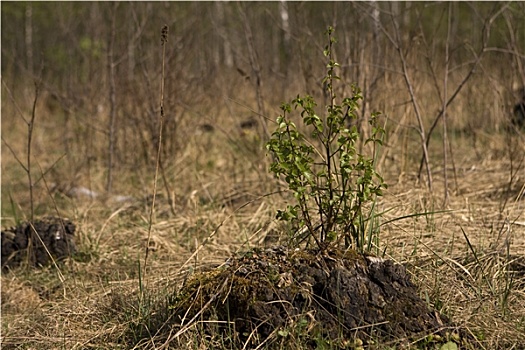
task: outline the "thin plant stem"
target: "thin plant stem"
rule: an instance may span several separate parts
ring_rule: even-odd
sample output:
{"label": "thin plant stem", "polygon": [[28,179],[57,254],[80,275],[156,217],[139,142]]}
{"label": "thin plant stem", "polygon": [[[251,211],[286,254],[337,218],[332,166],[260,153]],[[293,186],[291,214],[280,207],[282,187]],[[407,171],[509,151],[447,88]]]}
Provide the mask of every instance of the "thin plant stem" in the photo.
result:
{"label": "thin plant stem", "polygon": [[448,90],[448,82],[450,54],[449,51],[451,31],[452,25],[451,21],[452,11],[452,5],[450,2],[448,5],[448,15],[447,38],[445,44],[445,65],[443,81],[443,97],[442,101],[443,119],[443,165],[444,187],[444,200],[443,205],[445,208],[448,204],[449,198],[449,193],[448,188],[449,186],[447,168],[448,158],[447,145],[448,147],[447,120],[447,109],[446,105]]}
{"label": "thin plant stem", "polygon": [[40,84],[35,82],[35,97],[33,102],[32,113],[31,118],[28,123],[28,128],[27,151],[27,158],[26,160],[27,164],[26,171],[28,179],[29,190],[30,200],[30,222],[32,223],[34,219],[34,198],[33,189],[34,185],[32,181],[31,168],[31,155],[32,139],[34,127],[36,116],[36,106],[38,98]]}
{"label": "thin plant stem", "polygon": [[164,25],[161,32],[162,54],[162,72],[161,77],[160,100],[160,118],[158,140],[158,146],[157,151],[155,172],[154,177],[153,192],[152,203],[150,209],[148,224],[148,235],[142,275],[145,279],[146,275],[147,262],[149,254],[149,247],[151,240],[151,236],[154,210],[157,191],[157,186],[162,146],[162,136],[164,116],[164,95],[165,73],[165,55],[168,32],[168,26]]}
{"label": "thin plant stem", "polygon": [[31,173],[32,168],[31,159],[32,141],[35,121],[36,119],[36,107],[39,95],[41,81],[35,81],[35,95],[33,103],[31,118],[27,124],[28,126],[27,153],[27,166],[26,171],[28,179],[28,183],[30,200],[30,220],[31,234],[29,238],[27,250],[28,258],[29,262],[29,257],[32,252],[34,242],[36,242],[36,237],[38,237],[38,234],[33,225],[34,221],[34,185]]}

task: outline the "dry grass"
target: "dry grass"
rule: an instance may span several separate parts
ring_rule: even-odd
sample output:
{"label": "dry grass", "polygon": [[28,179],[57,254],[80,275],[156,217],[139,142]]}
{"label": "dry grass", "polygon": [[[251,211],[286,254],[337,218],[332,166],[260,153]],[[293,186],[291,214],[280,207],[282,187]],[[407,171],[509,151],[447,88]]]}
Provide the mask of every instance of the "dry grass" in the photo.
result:
{"label": "dry grass", "polygon": [[[41,181],[36,189],[37,214],[55,214],[54,202],[62,214],[78,225],[79,256],[61,266],[62,280],[54,267],[35,270],[21,268],[2,275],[2,349],[128,349],[136,346],[128,332],[144,313],[150,312],[192,272],[219,265],[234,252],[250,246],[275,243],[279,229],[273,214],[287,199],[285,195],[273,194],[279,187],[267,172],[267,159],[256,134],[239,128],[247,109],[228,101],[223,104],[216,102],[213,116],[205,114],[212,102],[186,113],[202,116],[198,119],[184,119],[179,130],[184,139],[175,159],[165,161],[178,212],[172,216],[161,184],[151,235],[147,275],[139,274],[148,239],[149,196],[152,190],[153,169],[125,165],[115,170],[114,193],[134,197],[130,202],[120,202],[113,196],[90,199],[85,197],[69,198],[59,191],[51,192]],[[430,193],[417,179],[416,172],[420,155],[418,141],[405,125],[411,117],[409,108],[391,101],[385,108],[390,133],[381,163],[381,171],[390,187],[379,203],[386,221],[417,213],[427,213],[386,224],[382,228],[378,251],[408,266],[425,299],[475,335],[480,349],[525,349],[525,258],[524,135],[509,136],[497,131],[474,130],[476,139],[463,129],[479,100],[458,103],[453,110],[458,116],[453,137],[455,170],[448,164],[450,201],[443,207],[443,177],[439,142],[433,143],[434,192]],[[14,225],[17,218],[28,217],[28,197],[23,173],[8,149],[2,147],[2,226]],[[84,185],[102,194],[105,176],[103,162],[82,163],[83,153],[71,154],[47,175],[58,189]],[[53,115],[47,115],[43,101],[37,120],[34,157],[43,169],[50,167],[60,156],[62,134],[57,133]],[[16,118],[2,119],[3,133],[8,141],[25,138],[25,131]],[[184,343],[172,347],[199,349],[199,335],[188,332]],[[9,103],[2,98],[2,114],[15,113]],[[196,127],[206,122],[216,129],[212,133]],[[12,142],[11,147],[21,155],[24,143]],[[505,110],[500,110],[495,118],[503,121]],[[147,298],[140,300],[142,288]],[[395,96],[398,101],[406,100],[404,96]],[[15,209],[10,206],[11,195]]]}
{"label": "dry grass", "polygon": [[[421,288],[422,295],[461,325],[465,326],[480,339],[480,349],[523,348],[525,324],[525,266],[512,280],[507,273],[514,259],[524,259],[525,236],[522,176],[507,190],[509,182],[508,163],[504,160],[490,159],[471,163],[462,162],[458,172],[458,184],[445,213],[433,213],[440,209],[440,197],[414,185],[415,180],[408,175],[398,179],[396,173],[388,174],[387,179],[392,185],[381,203],[383,209],[393,208],[384,217],[388,219],[425,211],[430,214],[388,224],[383,229],[380,243],[387,255],[410,266],[415,281]],[[133,345],[122,343],[122,338],[138,314],[140,287],[138,261],[143,258],[147,235],[146,212],[141,205],[123,207],[81,200],[66,203],[74,209],[66,210],[68,216],[79,225],[80,248],[88,262],[72,261],[65,264],[61,271],[67,279],[61,282],[55,269],[21,270],[2,275],[2,348],[71,349],[98,348],[129,348]],[[196,197],[211,190],[202,185],[189,193],[188,203],[177,217],[163,217],[159,214],[152,230],[150,267],[142,282],[149,295],[160,298],[179,284],[187,274],[200,268],[217,265],[244,244],[261,244],[271,232],[274,211],[280,201],[276,196],[259,199],[237,211],[219,202],[199,203]],[[200,176],[215,184],[227,186],[219,172]],[[237,192],[255,196],[259,192],[258,186],[247,186]],[[462,227],[478,255],[479,263],[475,261],[462,232]],[[159,213],[168,212],[167,205],[159,204]],[[219,193],[226,188],[214,188]]]}

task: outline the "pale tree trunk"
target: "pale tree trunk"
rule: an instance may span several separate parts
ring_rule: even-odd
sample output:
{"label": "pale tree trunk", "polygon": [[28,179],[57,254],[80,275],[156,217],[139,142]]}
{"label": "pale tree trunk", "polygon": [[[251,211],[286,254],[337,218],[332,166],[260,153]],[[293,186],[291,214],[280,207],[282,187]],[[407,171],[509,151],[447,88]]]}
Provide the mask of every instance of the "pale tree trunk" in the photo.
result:
{"label": "pale tree trunk", "polygon": [[[279,5],[279,10],[281,22],[282,32],[282,46],[283,54],[275,54],[276,63],[278,64],[276,68],[278,67],[280,71],[284,73],[284,78],[281,85],[282,90],[280,95],[284,98],[288,84],[289,68],[289,64],[291,56],[291,38],[288,5],[286,0],[280,0]],[[277,50],[276,53],[280,53],[280,50]]]}
{"label": "pale tree trunk", "polygon": [[290,37],[289,16],[287,3],[285,0],[281,0],[279,4],[280,13],[281,17],[281,21],[283,28],[284,33],[285,43],[289,43],[290,41]]}
{"label": "pale tree trunk", "polygon": [[402,14],[404,29],[408,36],[409,31],[407,30],[410,26],[411,23],[410,18],[410,9],[412,5],[410,2],[405,2],[404,7],[404,13]]}
{"label": "pale tree trunk", "polygon": [[279,9],[283,34],[283,44],[285,55],[286,60],[288,60],[290,56],[290,43],[291,39],[289,19],[289,15],[287,2],[284,0],[279,1]]}
{"label": "pale tree trunk", "polygon": [[217,19],[215,23],[216,28],[218,33],[222,40],[222,60],[225,66],[229,68],[233,67],[234,64],[233,60],[233,56],[231,44],[226,30],[226,19],[227,13],[225,13],[225,2],[217,1],[215,4],[216,13],[215,11],[216,19]]}

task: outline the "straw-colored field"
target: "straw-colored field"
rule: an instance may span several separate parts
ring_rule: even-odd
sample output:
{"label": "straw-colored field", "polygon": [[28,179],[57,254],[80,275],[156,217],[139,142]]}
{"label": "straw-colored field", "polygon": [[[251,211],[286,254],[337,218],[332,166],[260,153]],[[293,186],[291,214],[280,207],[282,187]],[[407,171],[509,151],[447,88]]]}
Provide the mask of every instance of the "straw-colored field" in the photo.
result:
{"label": "straw-colored field", "polygon": [[[152,312],[191,275],[218,266],[236,252],[286,242],[283,224],[275,219],[276,212],[294,199],[269,172],[270,158],[264,147],[268,137],[263,125],[273,132],[280,102],[308,92],[324,105],[320,81],[325,71],[322,54],[323,38],[320,34],[304,52],[319,52],[310,57],[295,57],[297,65],[285,75],[262,68],[261,77],[247,51],[257,47],[264,61],[264,50],[248,37],[239,65],[218,73],[209,67],[200,72],[180,68],[200,55],[193,47],[186,52],[174,28],[166,45],[169,58],[164,74],[161,69],[160,26],[148,22],[152,44],[136,74],[137,85],[125,85],[120,75],[112,76],[109,69],[99,81],[95,65],[94,76],[70,88],[44,79],[34,109],[35,91],[30,75],[18,81],[7,70],[2,79],[2,142],[1,159],[2,229],[31,218],[30,180],[33,185],[33,211],[36,218],[48,215],[66,217],[76,224],[77,254],[59,265],[35,269],[24,265],[1,274],[2,349],[117,349],[146,348],[203,349],[211,346],[203,336],[191,328],[169,344],[158,342],[154,333],[140,339],[133,331],[144,313]],[[362,118],[379,109],[387,137],[375,166],[389,186],[376,205],[382,225],[373,253],[405,265],[424,300],[473,336],[472,349],[525,349],[525,130],[508,130],[512,106],[518,101],[514,90],[524,72],[509,62],[523,62],[523,42],[512,49],[516,54],[503,63],[487,54],[472,73],[473,60],[458,56],[453,69],[442,66],[443,50],[431,57],[438,63],[426,66],[431,44],[425,50],[420,36],[397,38],[405,49],[399,54],[386,38],[383,60],[373,66],[362,63],[375,57],[368,46],[360,56],[351,51],[354,42],[342,34],[337,59],[343,62],[341,95],[347,94],[352,81],[363,86]],[[422,150],[421,131],[425,136],[444,105],[439,94],[446,85],[449,98],[459,86],[459,93],[446,109],[446,134],[442,117],[430,136],[428,170],[432,176],[431,185],[425,165],[418,177]],[[165,123],[161,140],[158,135],[162,78],[165,83]],[[155,164],[159,141],[163,145],[161,166]],[[512,10],[517,19],[524,17],[522,4]],[[27,127],[34,111],[34,129],[30,138]],[[295,341],[281,348],[302,348]],[[2,51],[3,60],[11,62],[12,57]],[[28,170],[27,151],[29,139],[31,152]],[[111,89],[111,79],[117,79],[116,91]],[[304,30],[291,40],[301,41]],[[386,24],[383,34],[394,30]],[[451,69],[444,82],[445,69]],[[202,40],[198,35],[187,40]]]}

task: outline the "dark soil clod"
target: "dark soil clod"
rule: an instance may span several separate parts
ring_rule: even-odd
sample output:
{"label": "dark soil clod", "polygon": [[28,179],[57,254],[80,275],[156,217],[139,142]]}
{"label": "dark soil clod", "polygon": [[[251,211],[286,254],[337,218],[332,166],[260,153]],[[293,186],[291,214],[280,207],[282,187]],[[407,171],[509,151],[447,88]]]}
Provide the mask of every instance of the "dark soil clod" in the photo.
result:
{"label": "dark soil clod", "polygon": [[[328,339],[334,344],[344,344],[358,339],[366,344],[375,344],[378,339],[384,341],[424,339],[426,335],[439,334],[445,335],[445,330],[451,328],[448,319],[429,307],[418,295],[417,288],[411,281],[404,267],[389,260],[359,254],[353,251],[316,252],[312,251],[287,251],[283,246],[265,249],[256,249],[241,256],[229,259],[226,265],[213,271],[193,275],[173,298],[168,307],[174,312],[169,319],[177,321],[171,326],[180,327],[186,326],[192,318],[218,320],[209,324],[216,328],[221,324],[231,324],[222,331],[229,332],[234,329],[234,346],[248,342],[256,343],[269,337],[278,338],[279,331],[284,330],[286,334],[295,332],[295,337],[309,338],[313,345],[316,339]],[[212,329],[209,334],[215,334],[218,329]]]}
{"label": "dark soil clod", "polygon": [[23,261],[27,260],[30,266],[43,266],[47,265],[52,261],[51,257],[56,261],[69,257],[76,249],[74,241],[74,235],[76,227],[70,220],[54,217],[46,217],[33,222],[34,231],[29,222],[25,222],[13,227],[1,231],[1,260],[2,270],[11,269],[19,265]]}

